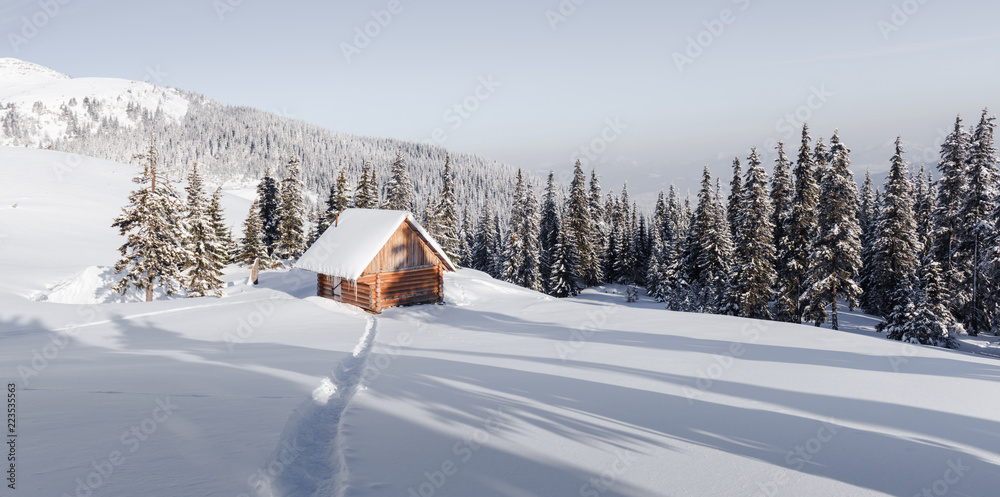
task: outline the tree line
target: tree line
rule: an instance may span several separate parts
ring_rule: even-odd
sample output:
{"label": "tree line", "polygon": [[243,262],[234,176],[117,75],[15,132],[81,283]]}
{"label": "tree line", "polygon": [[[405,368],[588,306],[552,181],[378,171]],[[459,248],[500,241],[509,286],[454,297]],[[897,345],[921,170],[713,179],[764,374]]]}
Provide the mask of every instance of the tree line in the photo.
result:
{"label": "tree line", "polygon": [[634,300],[638,286],[672,310],[730,315],[838,327],[841,307],[860,308],[885,320],[877,327],[891,339],[942,346],[955,346],[954,337],[964,331],[971,335],[1000,329],[1000,178],[994,138],[995,120],[984,110],[979,122],[965,129],[959,116],[941,149],[937,181],[929,171],[910,172],[900,138],[896,140],[888,177],[879,189],[867,173],[860,192],[850,168],[850,151],[835,132],[827,145],[821,137],[814,143],[806,124],[794,163],[779,142],[772,174],[767,175],[756,147],[745,160],[735,159],[727,198],[723,198],[721,182],[705,167],[696,201],[680,200],[674,188],[660,195],[649,219],[629,200],[627,184],[620,194],[602,195],[596,172],[591,172],[589,186],[578,161],[567,197],[558,195],[550,173],[540,211],[532,189],[518,176],[508,226],[485,205],[477,221],[464,216],[460,229],[459,263],[516,284],[560,297],[575,295],[584,287],[605,283],[629,285],[628,300]]}
{"label": "tree line", "polygon": [[[628,299],[635,301],[640,287],[670,310],[721,314],[838,327],[841,305],[885,318],[878,328],[893,339],[943,346],[953,346],[956,333],[976,334],[997,329],[1000,306],[1000,196],[994,135],[995,119],[984,111],[978,123],[966,129],[959,117],[942,147],[937,180],[924,170],[911,174],[898,138],[885,184],[876,188],[868,174],[859,190],[850,167],[850,151],[835,131],[827,146],[822,137],[814,142],[805,124],[794,162],[779,142],[772,174],[768,176],[756,147],[743,161],[736,157],[727,197],[723,198],[722,183],[705,167],[697,197],[680,199],[674,187],[659,195],[652,216],[641,211],[624,186],[620,194],[603,192],[595,170],[587,177],[578,160],[568,190],[556,184],[550,172],[540,200],[530,179],[518,170],[506,213],[485,202],[475,215],[460,206],[450,155],[445,156],[438,189],[419,199],[410,180],[405,156],[399,151],[382,185],[371,162],[363,162],[359,179],[353,185],[344,166],[337,172],[325,200],[310,208],[303,199],[298,159],[290,158],[279,181],[266,169],[237,245],[220,222],[206,224],[196,215],[202,208],[212,220],[222,215],[203,205],[196,168],[189,178],[187,205],[140,212],[143,198],[170,199],[177,196],[150,186],[129,198],[134,213],[115,221],[124,233],[135,230],[123,248],[119,271],[130,272],[120,285],[150,285],[155,274],[169,291],[168,280],[183,281],[190,295],[218,294],[217,277],[224,262],[261,263],[270,268],[295,259],[348,208],[381,208],[420,212],[418,218],[457,263],[527,288],[559,297],[575,296],[584,288],[606,283],[626,284]],[[146,169],[136,181],[155,183],[155,149],[150,143]],[[174,253],[145,239],[175,239],[184,247]],[[187,214],[184,222],[163,223],[154,220],[170,211]],[[146,268],[133,261],[162,259],[175,262]],[[149,226],[137,230],[135,216],[150,216]],[[186,277],[168,271],[184,267]]]}

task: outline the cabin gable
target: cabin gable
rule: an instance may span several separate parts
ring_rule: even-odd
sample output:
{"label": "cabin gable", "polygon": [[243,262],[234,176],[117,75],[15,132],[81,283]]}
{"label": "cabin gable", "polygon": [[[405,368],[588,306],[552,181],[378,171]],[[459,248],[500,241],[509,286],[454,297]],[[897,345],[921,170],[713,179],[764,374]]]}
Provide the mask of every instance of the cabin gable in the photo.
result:
{"label": "cabin gable", "polygon": [[395,231],[362,273],[362,277],[371,274],[432,266],[441,263],[441,259],[413,226],[410,221],[406,220]]}

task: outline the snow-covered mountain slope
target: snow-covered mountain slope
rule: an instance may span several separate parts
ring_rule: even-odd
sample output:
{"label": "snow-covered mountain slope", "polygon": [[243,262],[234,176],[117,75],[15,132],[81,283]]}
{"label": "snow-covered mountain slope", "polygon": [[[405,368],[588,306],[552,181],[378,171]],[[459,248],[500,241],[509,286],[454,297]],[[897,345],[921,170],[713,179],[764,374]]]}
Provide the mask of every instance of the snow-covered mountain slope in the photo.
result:
{"label": "snow-covered mountain slope", "polygon": [[153,116],[158,113],[165,122],[178,123],[185,117],[189,104],[188,98],[177,90],[159,87],[148,83],[112,78],[73,78],[41,66],[12,58],[2,58],[0,62],[0,122],[4,123],[4,132],[0,134],[0,145],[26,145],[32,147],[49,146],[59,140],[72,139],[101,132],[103,128],[122,127],[132,129],[142,124],[143,112]]}
{"label": "snow-covered mountain slope", "polygon": [[[56,282],[100,280],[88,268],[109,266],[121,239],[108,225],[129,191],[134,167],[53,152],[0,147],[0,371],[5,382],[17,384],[16,492],[0,487],[0,495],[201,496],[715,496],[993,495],[1000,473],[1000,362],[993,358],[894,342],[860,331],[872,324],[861,314],[842,319],[855,333],[726,317],[672,313],[645,299],[629,305],[620,294],[593,289],[574,299],[557,300],[466,270],[446,275],[446,304],[392,309],[376,317],[315,296],[315,277],[306,271],[265,271],[258,287],[244,285],[246,271],[230,267],[226,297],[118,303],[62,304],[28,298]],[[78,165],[59,177],[51,167],[77,160]]]}
{"label": "snow-covered mountain slope", "polygon": [[[71,78],[50,69],[15,59],[0,59],[0,145],[48,148],[126,163],[146,146],[150,132],[156,136],[162,163],[175,177],[182,177],[195,162],[210,181],[253,187],[267,170],[280,176],[290,154],[301,158],[302,178],[308,189],[325,197],[339,170],[345,168],[351,181],[356,183],[366,160],[374,166],[383,183],[398,152],[405,155],[421,212],[428,196],[440,193],[442,169],[449,151],[442,147],[387,138],[364,137],[333,131],[298,120],[251,108],[228,106],[196,94],[142,82],[108,78]],[[505,218],[516,172],[511,166],[474,154],[454,153],[450,154],[461,205],[477,213],[485,201]],[[528,174],[538,188],[544,180]]]}

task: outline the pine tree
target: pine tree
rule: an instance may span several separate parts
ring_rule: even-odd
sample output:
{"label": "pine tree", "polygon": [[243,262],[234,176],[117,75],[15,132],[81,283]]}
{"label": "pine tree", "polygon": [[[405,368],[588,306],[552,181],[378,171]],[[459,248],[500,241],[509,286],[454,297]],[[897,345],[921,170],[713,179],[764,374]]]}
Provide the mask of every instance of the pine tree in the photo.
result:
{"label": "pine tree", "polygon": [[922,165],[917,175],[916,182],[914,215],[918,229],[918,240],[921,247],[920,256],[921,260],[928,256],[932,256],[935,242],[933,226],[934,226],[934,214],[936,207],[937,192],[934,180],[930,172],[926,172]]}
{"label": "pine tree", "polygon": [[743,174],[741,164],[739,158],[735,157],[733,161],[733,177],[730,183],[730,193],[726,203],[727,215],[727,221],[730,227],[732,236],[735,237],[735,231],[737,224],[737,218],[741,209],[740,202],[743,195],[742,188]]}
{"label": "pine tree", "polygon": [[501,224],[500,216],[497,215],[492,218],[493,224],[490,254],[490,272],[491,276],[498,279],[502,277],[505,260],[504,258],[505,252],[505,247],[504,243],[507,232]]}
{"label": "pine tree", "polygon": [[224,254],[223,242],[218,239],[206,203],[202,181],[195,164],[188,178],[187,201],[185,213],[187,232],[184,243],[187,248],[188,256],[187,264],[188,268],[184,277],[184,286],[188,293],[188,297],[216,296],[221,297],[224,283],[221,279]]}
{"label": "pine tree", "polygon": [[772,315],[768,305],[772,299],[776,274],[774,266],[775,255],[774,240],[773,210],[768,191],[767,176],[762,166],[757,148],[754,147],[749,157],[745,183],[742,188],[743,195],[739,202],[740,210],[736,217],[735,259],[736,263],[734,279],[737,305],[741,316],[760,319],[770,319]]}
{"label": "pine tree", "polygon": [[683,277],[688,294],[681,299],[689,303],[684,306],[670,306],[676,310],[688,310],[713,313],[722,311],[728,295],[728,287],[733,251],[729,228],[726,219],[726,212],[717,189],[713,192],[710,170],[706,167],[703,171],[703,176],[699,193],[697,206],[694,212],[683,263]]}
{"label": "pine tree", "polygon": [[275,256],[280,259],[296,259],[301,256],[305,249],[305,230],[304,223],[305,207],[302,192],[303,185],[299,178],[299,160],[292,155],[286,165],[286,175],[282,181],[278,214],[280,236],[275,252]]}
{"label": "pine tree", "polygon": [[542,287],[539,271],[540,245],[539,240],[539,226],[537,201],[531,188],[523,179],[521,170],[518,170],[509,231],[504,253],[503,279],[507,281],[532,290],[541,291]]}
{"label": "pine tree", "polygon": [[[957,291],[967,278],[969,261],[960,258],[959,248],[960,244],[959,233],[963,221],[959,216],[967,188],[966,172],[971,136],[963,127],[960,116],[956,118],[953,131],[945,139],[940,152],[941,159],[937,166],[941,176],[938,182],[936,207],[934,211],[934,258],[941,264],[946,286]],[[960,297],[949,305],[955,311],[959,311],[965,305]]]}
{"label": "pine tree", "polygon": [[797,323],[802,321],[804,315],[800,297],[807,291],[807,275],[811,263],[810,255],[813,251],[813,243],[817,233],[818,223],[816,210],[819,200],[819,189],[815,180],[817,176],[810,144],[810,138],[807,125],[803,125],[801,143],[794,172],[795,184],[795,192],[790,213],[783,220],[787,239],[782,245],[786,258],[781,267],[782,271],[777,277],[783,284],[777,299],[779,319]]}
{"label": "pine tree", "polygon": [[234,262],[238,255],[238,248],[232,234],[230,227],[226,225],[224,211],[221,206],[222,189],[220,185],[213,193],[207,212],[211,220],[215,235],[220,244],[221,257],[220,262],[224,265]]}
{"label": "pine tree", "polygon": [[551,290],[549,286],[551,279],[555,247],[558,241],[559,227],[560,223],[554,181],[554,174],[551,170],[548,176],[542,208],[540,224],[540,247],[541,251],[540,262],[540,275],[543,284],[543,288],[547,293]]}
{"label": "pine tree", "polygon": [[860,229],[857,222],[858,200],[857,187],[850,169],[849,151],[840,141],[836,132],[831,141],[831,161],[829,169],[824,172],[818,209],[818,230],[814,241],[810,267],[807,273],[807,289],[801,300],[805,307],[804,312],[817,327],[827,319],[826,305],[831,305],[830,319],[833,329],[839,329],[838,299],[844,298],[852,311],[857,306],[861,288],[856,282],[861,266]]}
{"label": "pine tree", "polygon": [[491,275],[495,275],[495,271],[494,262],[496,258],[496,247],[499,234],[497,231],[497,226],[488,203],[484,203],[482,213],[479,220],[475,244],[473,248],[473,258],[472,267],[477,270],[485,272]]}
{"label": "pine tree", "polygon": [[460,249],[459,232],[459,223],[456,204],[457,204],[455,188],[451,166],[450,155],[447,155],[442,176],[442,190],[432,209],[432,216],[434,220],[434,230],[433,234],[449,257],[458,257]]}
{"label": "pine tree", "polygon": [[[603,267],[605,254],[604,251],[605,241],[609,230],[603,210],[602,201],[602,192],[598,176],[593,168],[591,172],[589,187],[590,215],[592,226],[590,230],[590,246],[593,247],[595,260],[594,265],[599,269]],[[603,273],[599,275],[594,276],[599,279],[604,279]]]}
{"label": "pine tree", "polygon": [[648,268],[651,259],[652,247],[652,241],[649,228],[646,222],[646,216],[638,214],[639,210],[634,202],[633,207],[634,216],[638,218],[637,230],[633,236],[636,256],[636,262],[633,269],[635,276],[636,285],[643,286],[647,285],[646,276],[646,268]]}
{"label": "pine tree", "polygon": [[579,268],[573,268],[573,272],[583,278],[585,285],[590,286],[598,284],[602,279],[602,272],[597,249],[593,245],[592,231],[594,223],[591,215],[590,198],[587,190],[586,179],[582,170],[581,162],[577,159],[574,170],[574,177],[571,183],[566,215],[567,227],[567,237],[573,245],[574,250],[579,258]]}
{"label": "pine tree", "polygon": [[784,150],[784,144],[779,142],[777,146],[778,156],[775,163],[771,186],[771,201],[773,209],[771,220],[774,227],[773,240],[775,247],[775,273],[776,277],[774,290],[775,302],[774,319],[787,322],[793,322],[795,318],[794,310],[796,306],[790,305],[789,294],[791,293],[787,287],[787,282],[781,280],[777,275],[787,275],[794,261],[794,256],[789,249],[790,240],[786,220],[791,215],[795,196],[795,189],[791,171],[791,164]]}
{"label": "pine tree", "polygon": [[991,259],[996,260],[989,246],[995,242],[994,216],[998,207],[998,183],[1000,179],[994,142],[995,117],[988,117],[985,109],[973,134],[966,170],[967,191],[957,217],[962,221],[958,234],[959,242],[958,257],[961,262],[969,261],[963,267],[967,268],[968,273],[961,287],[964,291],[961,315],[968,333],[974,336],[991,329],[997,295],[993,293]]}
{"label": "pine tree", "polygon": [[378,184],[375,175],[375,170],[367,160],[363,166],[361,177],[355,191],[354,200],[354,207],[362,209],[378,209],[380,204],[378,196]]}
{"label": "pine tree", "polygon": [[920,269],[920,285],[909,298],[900,300],[906,303],[895,307],[884,327],[888,338],[906,342],[952,348],[956,347],[955,334],[962,328],[953,321],[947,302],[949,298],[943,279],[943,272],[939,263],[928,257]]}
{"label": "pine tree", "polygon": [[413,189],[402,153],[398,153],[396,158],[392,165],[389,180],[385,186],[385,195],[386,201],[383,208],[391,210],[414,211],[413,193]]}
{"label": "pine tree", "polygon": [[814,151],[813,158],[815,181],[817,185],[821,185],[823,180],[832,160],[833,154],[832,150],[828,151],[821,136],[817,141]]}
{"label": "pine tree", "polygon": [[325,204],[325,209],[318,221],[318,231],[320,235],[326,231],[331,226],[335,224],[337,217],[351,206],[351,188],[347,178],[345,170],[341,169],[334,184],[331,186],[329,194]]}
{"label": "pine tree", "polygon": [[876,195],[874,185],[871,179],[870,171],[866,171],[865,179],[862,185],[858,215],[859,228],[861,229],[861,235],[862,249],[861,256],[863,271],[858,280],[863,292],[859,300],[861,308],[867,313],[877,315],[881,306],[876,301],[874,287],[878,284],[877,277],[873,269],[875,265],[874,248],[878,233],[878,204],[881,200],[876,201]]}
{"label": "pine tree", "polygon": [[263,228],[263,239],[269,253],[272,255],[280,237],[278,211],[279,195],[279,191],[277,183],[271,175],[269,167],[257,187],[257,196],[259,200],[260,216]]}
{"label": "pine tree", "polygon": [[890,325],[895,320],[908,321],[907,311],[915,308],[915,293],[918,288],[919,253],[920,249],[916,233],[916,223],[913,213],[914,202],[909,173],[903,154],[901,139],[897,137],[889,174],[884,187],[881,209],[874,241],[872,267],[865,270],[872,275],[871,295],[869,299],[875,312],[886,317]]}
{"label": "pine tree", "polygon": [[777,153],[771,183],[770,197],[773,210],[771,218],[771,223],[774,228],[773,239],[776,244],[786,239],[784,220],[790,215],[794,199],[795,189],[792,173],[792,165],[785,152],[783,143],[779,142],[776,147]]}
{"label": "pine tree", "polygon": [[456,264],[463,267],[471,267],[472,253],[472,243],[469,243],[474,239],[472,235],[473,233],[469,217],[468,208],[463,209],[462,223],[458,235],[458,246]]}
{"label": "pine tree", "polygon": [[566,216],[560,216],[564,221],[557,226],[556,242],[553,252],[552,269],[549,282],[550,294],[556,297],[563,298],[578,295],[580,290],[577,282],[581,279],[572,269],[580,266],[574,249],[574,245],[567,235],[568,227],[565,222]]}
{"label": "pine tree", "polygon": [[145,291],[145,301],[152,301],[154,287],[162,287],[167,295],[175,293],[180,275],[180,266],[186,262],[187,255],[183,245],[183,223],[180,213],[181,209],[176,194],[165,177],[159,175],[159,154],[151,134],[147,153],[134,156],[145,160],[142,171],[132,180],[137,184],[146,185],[129,194],[129,204],[123,208],[121,215],[116,218],[111,226],[119,228],[121,235],[128,238],[119,249],[121,257],[115,266],[116,273],[125,275],[112,289],[123,294],[133,287]]}
{"label": "pine tree", "polygon": [[240,245],[239,262],[246,266],[252,266],[255,260],[260,260],[259,264],[264,268],[270,268],[276,266],[276,261],[270,258],[266,246],[263,241],[263,226],[259,214],[259,199],[255,199],[245,221],[243,227],[243,237],[240,241]]}

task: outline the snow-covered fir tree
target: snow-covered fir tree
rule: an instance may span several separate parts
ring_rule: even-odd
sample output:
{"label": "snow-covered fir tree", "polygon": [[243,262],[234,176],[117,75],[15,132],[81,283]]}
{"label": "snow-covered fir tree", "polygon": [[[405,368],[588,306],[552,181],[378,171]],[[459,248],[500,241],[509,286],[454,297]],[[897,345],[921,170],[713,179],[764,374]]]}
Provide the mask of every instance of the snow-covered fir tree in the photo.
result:
{"label": "snow-covered fir tree", "polygon": [[[596,169],[592,169],[590,179],[589,187],[590,217],[592,221],[590,246],[595,250],[596,266],[602,269],[605,255],[604,250],[606,244],[605,240],[609,231],[602,203],[602,191]],[[599,278],[604,279],[603,274]]]}
{"label": "snow-covered fir tree", "polygon": [[491,275],[497,275],[495,264],[497,258],[496,249],[498,243],[499,235],[494,217],[488,205],[484,204],[482,213],[478,222],[473,250],[472,267],[477,270],[485,272]]}
{"label": "snow-covered fir tree", "polygon": [[540,252],[538,208],[536,199],[531,187],[525,183],[519,170],[510,220],[510,227],[504,248],[503,273],[504,280],[532,290],[541,291],[542,287],[539,269]]}
{"label": "snow-covered fir tree", "polygon": [[116,273],[122,275],[122,279],[112,287],[124,295],[131,287],[145,291],[145,301],[153,300],[153,290],[159,286],[169,296],[178,289],[182,266],[187,260],[183,237],[185,233],[183,227],[182,208],[170,183],[159,171],[159,154],[151,133],[149,145],[145,153],[134,157],[145,160],[142,170],[132,181],[143,186],[129,194],[129,201],[111,226],[119,229],[121,235],[126,237],[126,241],[119,249],[121,257],[115,266]]}
{"label": "snow-covered fir tree", "polygon": [[[552,267],[548,286],[550,295],[561,298],[578,295],[580,291],[578,283],[582,278],[572,269],[580,266],[574,249],[574,245],[567,235],[568,227],[564,221],[557,225],[556,242],[553,251]],[[565,220],[565,216],[560,216],[561,220]]]}
{"label": "snow-covered fir tree", "polygon": [[651,244],[649,261],[645,269],[646,293],[659,302],[664,302],[666,297],[664,282],[666,278],[664,263],[667,254],[664,240],[667,236],[664,233],[665,228],[669,223],[665,220],[668,215],[667,211],[668,207],[662,189],[658,195],[651,224],[650,232]]}
{"label": "snow-covered fir tree", "polygon": [[433,235],[449,257],[457,258],[459,254],[459,221],[457,211],[457,204],[455,187],[451,165],[450,155],[446,156],[444,169],[442,173],[442,186],[440,194],[433,205],[431,215],[433,219]]}
{"label": "snow-covered fir tree", "polygon": [[888,338],[905,342],[953,348],[956,344],[955,335],[960,328],[954,322],[947,304],[948,295],[943,280],[943,273],[939,263],[929,258],[919,271],[920,284],[911,297],[904,304],[895,306],[882,327]]}
{"label": "snow-covered fir tree", "polygon": [[897,321],[907,321],[912,318],[907,314],[915,308],[918,285],[919,256],[920,248],[916,231],[917,227],[913,212],[914,200],[908,168],[904,159],[901,138],[897,137],[888,177],[885,182],[879,218],[872,250],[872,266],[864,268],[867,273],[872,275],[871,296],[868,300],[874,312],[885,317],[890,325],[898,325]]}
{"label": "snow-covered fir tree", "polygon": [[576,160],[574,171],[574,176],[570,186],[569,196],[565,214],[566,220],[567,237],[573,245],[581,266],[574,268],[574,273],[582,277],[585,285],[590,286],[598,284],[603,278],[602,270],[597,248],[593,244],[593,228],[594,222],[591,215],[590,198],[585,178],[580,160]]}
{"label": "snow-covered fir tree", "polygon": [[779,142],[776,149],[778,154],[776,159],[771,182],[771,193],[772,213],[771,222],[774,228],[773,235],[773,240],[775,247],[775,271],[776,277],[774,291],[775,302],[774,309],[774,318],[783,321],[794,321],[793,306],[789,306],[787,301],[781,298],[787,296],[790,292],[785,287],[787,283],[777,278],[777,274],[788,274],[794,261],[794,256],[789,249],[789,236],[787,231],[786,220],[791,214],[794,203],[795,193],[794,181],[792,175],[792,165],[784,150],[784,144]]}
{"label": "snow-covered fir tree", "polygon": [[718,190],[713,190],[710,170],[705,167],[691,226],[684,255],[682,285],[686,294],[679,295],[667,301],[670,308],[676,310],[713,313],[722,311],[728,294],[728,283],[733,251],[729,228],[726,219],[726,211],[719,196]]}
{"label": "snow-covered fir tree", "polygon": [[233,237],[231,228],[226,223],[224,210],[221,205],[222,190],[220,185],[213,193],[207,211],[212,223],[216,236],[220,243],[222,258],[221,262],[225,265],[235,261],[238,254],[238,247]]}
{"label": "snow-covered fir tree", "polygon": [[792,165],[784,150],[784,142],[779,142],[776,147],[777,155],[771,179],[770,197],[773,210],[772,209],[771,223],[774,228],[773,239],[776,244],[786,239],[785,232],[785,226],[783,220],[790,215],[795,193],[794,181],[792,175]]}
{"label": "snow-covered fir tree", "polygon": [[330,226],[334,225],[339,214],[351,207],[352,203],[351,192],[351,187],[347,178],[345,169],[341,169],[338,174],[335,182],[331,187],[325,203],[325,208],[318,221],[318,231],[320,235],[327,230]]}
{"label": "snow-covered fir tree", "polygon": [[550,292],[551,270],[554,259],[554,251],[558,240],[560,219],[558,213],[558,208],[554,178],[554,173],[550,171],[547,181],[541,210],[540,229],[540,264],[539,271],[545,293]]}
{"label": "snow-covered fir tree", "polygon": [[216,296],[221,297],[224,284],[221,277],[225,257],[223,241],[219,239],[209,214],[202,181],[196,163],[187,179],[188,184],[186,188],[187,198],[185,211],[186,227],[185,245],[187,254],[186,265],[187,269],[183,277],[183,285],[187,292],[188,297]]}
{"label": "snow-covered fir tree", "polygon": [[824,142],[822,137],[818,138],[814,149],[813,158],[815,181],[817,185],[821,185],[824,177],[829,167],[832,160],[832,150],[828,150]]}
{"label": "snow-covered fir tree", "polygon": [[735,262],[734,290],[740,315],[747,317],[761,319],[770,319],[772,315],[769,305],[772,299],[776,274],[774,266],[775,259],[773,214],[773,209],[768,190],[768,178],[762,166],[758,151],[755,146],[748,158],[748,168],[745,182],[742,188],[743,195],[739,202],[740,210],[736,215]]}
{"label": "snow-covered fir tree", "polygon": [[637,205],[633,202],[633,219],[638,218],[637,228],[633,237],[633,244],[635,248],[635,254],[636,262],[633,268],[634,278],[636,285],[643,286],[647,284],[646,279],[646,269],[650,263],[652,248],[652,240],[646,220],[646,216],[640,215]]}
{"label": "snow-covered fir tree", "polygon": [[996,241],[994,216],[998,207],[998,186],[1000,178],[994,141],[995,118],[984,111],[973,133],[966,169],[966,191],[958,216],[962,223],[957,234],[959,239],[958,258],[968,271],[956,297],[963,304],[960,313],[964,325],[969,334],[974,336],[991,329],[999,296],[994,293],[992,264],[1000,261],[996,256],[994,248]]}
{"label": "snow-covered fir tree", "polygon": [[874,266],[874,247],[877,237],[879,204],[881,200],[876,201],[876,190],[869,171],[866,171],[865,179],[861,188],[858,215],[858,221],[861,234],[862,251],[861,255],[863,271],[859,278],[858,282],[862,289],[862,294],[859,299],[860,307],[870,314],[877,314],[880,307],[873,290],[877,282],[875,273],[871,270]]}
{"label": "snow-covered fir tree", "polygon": [[[969,260],[964,260],[959,250],[960,244],[959,231],[964,222],[959,217],[967,187],[966,172],[971,136],[963,127],[960,115],[955,121],[953,130],[945,139],[941,146],[938,167],[940,177],[937,184],[937,200],[934,215],[934,258],[941,264],[946,286],[956,290],[967,280]],[[965,306],[960,292],[956,292],[958,296],[949,306],[958,313]]]}
{"label": "snow-covered fir tree", "polygon": [[252,266],[255,261],[259,261],[260,267],[265,268],[277,267],[281,264],[271,258],[263,241],[263,226],[259,214],[260,210],[259,199],[255,199],[245,220],[243,226],[243,236],[240,241],[239,262],[246,266]]}
{"label": "snow-covered fir tree", "polygon": [[385,202],[382,208],[393,210],[399,210],[413,212],[415,208],[414,203],[414,194],[405,159],[401,153],[399,153],[393,163],[391,169],[389,179],[385,185]]}
{"label": "snow-covered fir tree", "polygon": [[501,223],[501,217],[498,215],[492,217],[493,227],[492,232],[496,234],[492,241],[492,245],[490,267],[490,275],[498,279],[502,277],[504,265],[505,243],[507,231]]}
{"label": "snow-covered fir tree", "polygon": [[818,225],[816,209],[819,201],[819,191],[807,124],[803,125],[801,142],[794,171],[795,191],[790,212],[782,221],[787,239],[780,245],[785,257],[777,277],[781,284],[776,301],[777,319],[784,321],[798,323],[803,320],[803,309],[800,303],[800,298],[807,289],[807,275],[810,265],[810,256],[813,250],[813,243],[816,236]]}
{"label": "snow-covered fir tree", "polygon": [[922,165],[916,177],[914,196],[915,200],[914,215],[918,229],[917,236],[921,248],[920,255],[921,260],[928,256],[932,256],[935,242],[933,226],[934,226],[934,213],[936,209],[937,190],[932,174],[927,172]]}
{"label": "snow-covered fir tree", "polygon": [[730,182],[730,192],[726,203],[727,217],[727,223],[730,225],[731,235],[735,237],[735,231],[737,224],[737,218],[741,209],[740,202],[743,196],[742,188],[743,174],[741,163],[739,157],[735,157],[732,164],[733,172],[733,176]]}
{"label": "snow-covered fir tree", "polygon": [[359,182],[356,188],[354,198],[354,207],[364,209],[378,209],[380,204],[379,197],[379,189],[375,171],[370,162],[365,161],[363,167]]}
{"label": "snow-covered fir tree", "polygon": [[263,239],[269,253],[272,255],[280,237],[278,210],[279,200],[279,189],[276,180],[271,176],[270,169],[266,169],[263,177],[257,187],[257,196],[260,210],[259,214],[263,228]]}
{"label": "snow-covered fir tree", "polygon": [[292,155],[286,165],[286,174],[281,183],[280,198],[278,213],[280,237],[275,250],[275,256],[280,259],[297,259],[305,250],[305,206],[302,191],[302,183],[299,177],[299,159]]}
{"label": "snow-covered fir tree", "polygon": [[458,242],[457,257],[454,262],[460,266],[465,267],[471,267],[472,251],[473,231],[469,215],[468,208],[463,209],[462,222],[458,234]]}
{"label": "snow-covered fir tree", "polygon": [[807,273],[807,289],[801,299],[806,317],[818,326],[827,320],[826,306],[830,306],[829,318],[833,329],[839,329],[838,299],[844,299],[852,311],[857,305],[861,289],[856,280],[861,269],[861,253],[860,230],[857,220],[858,202],[857,186],[850,170],[849,149],[841,143],[836,131],[831,141],[831,160],[828,169],[823,173],[818,208],[818,228],[811,255],[811,263]]}

